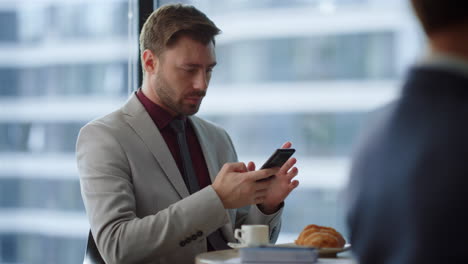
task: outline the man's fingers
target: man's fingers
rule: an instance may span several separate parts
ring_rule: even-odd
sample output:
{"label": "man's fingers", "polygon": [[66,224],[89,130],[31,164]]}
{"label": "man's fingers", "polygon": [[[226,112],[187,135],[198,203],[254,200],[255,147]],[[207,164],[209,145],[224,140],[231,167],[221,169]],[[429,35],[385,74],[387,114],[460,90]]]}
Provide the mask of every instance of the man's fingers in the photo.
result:
{"label": "man's fingers", "polygon": [[294,189],[298,187],[299,183],[299,181],[295,180],[290,183],[289,184],[287,190],[286,196],[285,197],[289,196],[289,195]]}
{"label": "man's fingers", "polygon": [[264,169],[256,171],[251,171],[246,173],[249,178],[254,181],[258,181],[264,179],[265,179],[276,174],[279,170],[279,168],[270,168],[268,169]]}
{"label": "man's fingers", "polygon": [[226,169],[230,172],[247,172],[247,166],[242,162],[237,162],[235,163],[230,163],[226,164],[227,168]]}
{"label": "man's fingers", "polygon": [[299,181],[297,180],[292,181],[289,185],[289,192],[290,192],[297,187],[298,187],[299,183]]}
{"label": "man's fingers", "polygon": [[290,182],[294,177],[298,175],[298,168],[294,167],[288,172],[287,177]]}
{"label": "man's fingers", "polygon": [[296,158],[291,158],[287,160],[285,164],[280,168],[279,173],[282,174],[287,174],[287,173],[293,166],[297,161]]}
{"label": "man's fingers", "polygon": [[247,166],[248,171],[255,171],[255,167],[256,167],[254,162],[250,161]]}
{"label": "man's fingers", "polygon": [[284,148],[282,149],[287,148],[291,148],[292,144],[291,142],[285,142],[282,146],[281,148]]}

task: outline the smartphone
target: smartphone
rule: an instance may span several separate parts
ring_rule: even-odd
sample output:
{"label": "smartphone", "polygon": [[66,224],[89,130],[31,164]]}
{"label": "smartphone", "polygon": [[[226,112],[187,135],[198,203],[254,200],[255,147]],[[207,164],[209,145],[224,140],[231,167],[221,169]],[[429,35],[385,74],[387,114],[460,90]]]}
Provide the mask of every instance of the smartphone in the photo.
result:
{"label": "smartphone", "polygon": [[288,149],[277,149],[268,159],[262,166],[261,169],[271,168],[276,167],[280,167],[292,156],[295,151],[295,149],[290,148]]}

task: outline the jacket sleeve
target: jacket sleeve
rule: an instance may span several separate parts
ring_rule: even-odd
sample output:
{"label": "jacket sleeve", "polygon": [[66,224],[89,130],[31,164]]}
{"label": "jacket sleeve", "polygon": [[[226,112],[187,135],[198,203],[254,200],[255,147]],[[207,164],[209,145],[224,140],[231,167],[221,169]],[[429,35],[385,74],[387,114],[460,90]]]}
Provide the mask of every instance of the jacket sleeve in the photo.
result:
{"label": "jacket sleeve", "polygon": [[206,243],[189,243],[194,241],[205,240],[206,236],[229,221],[228,217],[222,203],[213,188],[209,186],[192,195],[173,204],[167,208],[156,213],[142,218],[136,216],[136,202],[132,179],[132,170],[123,148],[116,137],[106,125],[95,121],[83,128],[80,132],[77,143],[77,163],[79,172],[81,192],[94,237],[98,248],[106,263],[140,263],[169,254],[173,251],[185,246],[206,246]]}
{"label": "jacket sleeve", "polygon": [[[270,238],[270,243],[276,243],[281,227],[281,216],[283,211],[284,205],[283,201],[279,210],[273,214],[269,215],[264,214],[258,207],[257,205],[252,205],[244,207],[237,209],[236,214],[236,218],[234,222],[234,228],[240,228],[241,225],[246,224],[264,224],[269,226]],[[235,161],[238,160],[236,152],[234,146],[230,137],[226,131],[225,133],[233,156]]]}
{"label": "jacket sleeve", "polygon": [[257,205],[253,205],[241,208],[237,210],[236,221],[235,228],[240,228],[241,225],[248,224],[264,224],[269,226],[270,238],[269,236],[270,243],[274,244],[277,240],[281,227],[281,217],[284,206],[284,202],[278,211],[271,215],[267,215],[260,211]]}

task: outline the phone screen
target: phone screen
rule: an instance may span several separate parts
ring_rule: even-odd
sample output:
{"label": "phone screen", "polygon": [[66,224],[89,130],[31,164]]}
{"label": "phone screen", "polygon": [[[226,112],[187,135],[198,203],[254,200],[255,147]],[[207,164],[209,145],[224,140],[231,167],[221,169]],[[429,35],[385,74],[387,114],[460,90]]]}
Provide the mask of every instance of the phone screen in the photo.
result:
{"label": "phone screen", "polygon": [[281,167],[293,154],[296,150],[291,148],[289,149],[277,149],[268,159],[263,165],[261,169],[277,167]]}

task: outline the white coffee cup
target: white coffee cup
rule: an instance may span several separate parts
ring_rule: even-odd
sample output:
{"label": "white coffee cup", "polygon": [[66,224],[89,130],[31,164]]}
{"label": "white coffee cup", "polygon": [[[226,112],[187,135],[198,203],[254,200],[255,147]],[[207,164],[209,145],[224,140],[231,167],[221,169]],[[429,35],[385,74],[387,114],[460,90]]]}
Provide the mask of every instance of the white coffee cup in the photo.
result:
{"label": "white coffee cup", "polygon": [[269,232],[268,225],[243,225],[242,224],[241,229],[235,229],[234,236],[237,239],[243,244],[249,246],[257,246],[264,245],[268,244],[269,240]]}

